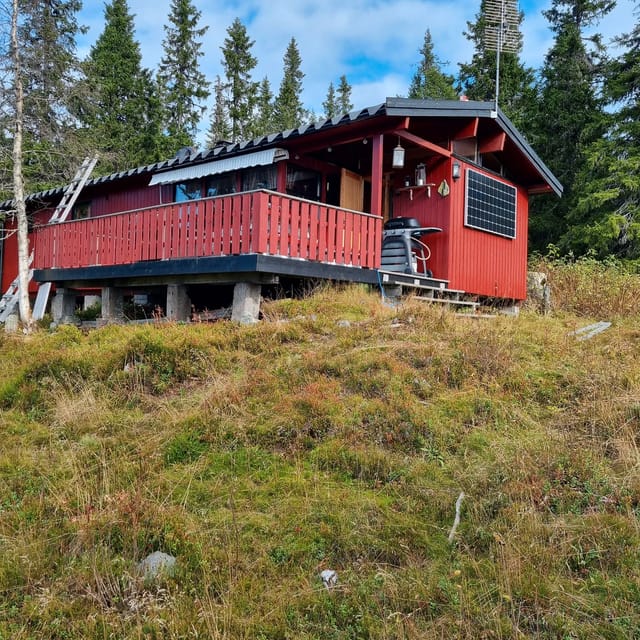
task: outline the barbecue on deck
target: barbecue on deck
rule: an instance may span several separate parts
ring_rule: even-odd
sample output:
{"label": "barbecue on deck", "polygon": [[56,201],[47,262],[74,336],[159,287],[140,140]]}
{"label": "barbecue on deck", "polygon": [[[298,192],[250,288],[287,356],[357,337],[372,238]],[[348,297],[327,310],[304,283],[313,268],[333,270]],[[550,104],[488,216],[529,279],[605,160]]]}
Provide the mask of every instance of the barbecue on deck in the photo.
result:
{"label": "barbecue on deck", "polygon": [[[477,296],[519,301],[526,297],[528,204],[530,195],[551,192],[560,195],[563,188],[508,119],[491,103],[460,101],[433,101],[393,98],[380,105],[310,125],[237,144],[222,144],[205,151],[184,150],[170,160],[85,182],[67,221],[47,223],[65,190],[56,188],[27,198],[34,223],[31,238],[35,282],[54,284],[53,312],[58,320],[72,312],[81,295],[100,293],[104,318],[120,316],[124,297],[150,295],[170,318],[187,319],[193,307],[213,309],[232,296],[236,318],[257,318],[262,287],[309,278],[375,284],[411,281],[438,290],[454,290]],[[15,236],[4,240],[1,283],[5,291],[17,273]],[[13,225],[9,215],[4,227]]]}

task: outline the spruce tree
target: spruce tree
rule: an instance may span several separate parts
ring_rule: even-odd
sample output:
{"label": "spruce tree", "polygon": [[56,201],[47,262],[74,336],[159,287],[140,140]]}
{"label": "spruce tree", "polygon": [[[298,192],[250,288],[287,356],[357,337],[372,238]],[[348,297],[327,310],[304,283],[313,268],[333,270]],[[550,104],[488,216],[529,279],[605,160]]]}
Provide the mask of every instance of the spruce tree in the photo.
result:
{"label": "spruce tree", "polygon": [[327,92],[326,100],[322,104],[325,118],[329,119],[337,115],[339,111],[338,102],[336,97],[336,93],[335,88],[333,82],[330,82]]}
{"label": "spruce tree", "polygon": [[228,118],[225,94],[225,86],[220,76],[216,76],[216,80],[214,84],[214,104],[211,116],[209,129],[207,137],[207,143],[210,148],[213,148],[221,142],[230,142],[232,132],[230,123]]}
{"label": "spruce tree", "polygon": [[617,44],[623,47],[623,53],[608,65],[603,93],[611,108],[618,106],[618,112],[607,112],[609,123],[607,133],[586,147],[584,165],[575,180],[579,188],[576,194],[576,206],[569,216],[570,226],[564,239],[564,246],[577,254],[591,252],[602,258],[609,255],[635,259],[640,258],[640,23],[636,23],[633,31],[617,39]]}
{"label": "spruce tree", "polygon": [[259,136],[274,132],[274,97],[268,77],[264,77],[260,84],[257,98],[256,111],[256,115],[254,131],[254,136]]}
{"label": "spruce tree", "polygon": [[203,104],[209,96],[209,85],[204,74],[199,70],[199,61],[203,54],[201,40],[209,27],[197,27],[201,14],[190,0],[172,0],[169,24],[165,26],[165,37],[163,41],[163,55],[158,72],[158,80],[161,86],[164,111],[164,125],[168,135],[171,152],[175,153],[181,147],[194,145],[199,123],[205,108]]}
{"label": "spruce tree", "polygon": [[225,73],[225,96],[224,105],[231,127],[230,138],[234,142],[253,138],[253,121],[257,98],[258,84],[252,80],[252,73],[257,63],[257,59],[250,53],[255,42],[249,38],[246,28],[237,17],[227,31],[227,36],[221,49],[223,54],[222,63]]}
{"label": "spruce tree", "polygon": [[[69,112],[78,77],[78,61],[76,55],[76,37],[81,30],[76,19],[81,3],[77,0],[60,0],[54,4],[47,0],[22,0],[18,5],[16,31],[21,57],[21,78],[24,88],[23,148],[28,160],[25,164],[24,178],[27,192],[37,190],[58,184],[73,175],[82,151],[77,148],[75,137],[75,124]],[[12,140],[8,136],[3,143],[10,146]],[[2,164],[10,155],[3,153]],[[5,56],[1,65],[9,61]],[[14,74],[8,73],[7,78],[12,78]],[[3,103],[3,108],[10,105]],[[4,113],[5,118],[11,114]]]}
{"label": "spruce tree", "polygon": [[352,86],[347,81],[346,75],[342,75],[339,80],[337,91],[337,101],[338,111],[341,113],[349,113],[354,107],[351,101]]}
{"label": "spruce tree", "polygon": [[594,25],[615,4],[606,0],[553,0],[551,8],[545,14],[555,35],[554,43],[547,55],[541,73],[539,96],[528,133],[534,148],[564,186],[563,198],[545,196],[533,199],[530,217],[530,245],[533,250],[544,251],[550,243],[562,245],[570,226],[578,223],[574,210],[580,189],[576,181],[577,176],[584,173],[587,147],[603,135],[606,125],[606,117],[603,100],[599,88],[601,84],[604,52],[598,37],[590,37],[591,47],[587,47],[586,28]]}
{"label": "spruce tree", "polygon": [[[467,22],[467,31],[463,34],[474,44],[474,52],[471,63],[459,64],[458,90],[471,100],[494,101],[496,96],[496,81],[497,53],[488,44],[491,34],[490,30],[495,28],[487,19],[488,0],[482,0],[475,22]],[[523,13],[519,11],[515,33],[510,33],[511,51],[502,51],[500,58],[499,97],[498,103],[500,108],[514,123],[519,129],[526,131],[530,105],[535,96],[533,87],[534,79],[533,70],[523,65],[519,57],[522,50],[522,35],[520,29],[524,17]]]}
{"label": "spruce tree", "polygon": [[139,44],[134,37],[133,17],[130,13],[126,0],[112,0],[105,8],[105,28],[92,48],[85,66],[86,70],[89,100],[81,105],[79,116],[86,127],[86,133],[96,144],[101,151],[101,169],[116,170],[158,160],[167,152],[161,132],[162,125],[156,86],[149,71],[142,68]]}
{"label": "spruce tree", "polygon": [[422,57],[414,75],[409,90],[408,97],[416,99],[445,100],[451,100],[456,99],[457,95],[454,85],[454,77],[441,72],[442,63],[435,54],[433,42],[430,30],[426,30],[423,45],[420,51]]}
{"label": "spruce tree", "polygon": [[301,125],[308,115],[303,106],[301,99],[304,74],[301,69],[301,58],[295,38],[291,38],[283,58],[283,76],[275,106],[274,114],[276,126],[281,130],[294,129]]}

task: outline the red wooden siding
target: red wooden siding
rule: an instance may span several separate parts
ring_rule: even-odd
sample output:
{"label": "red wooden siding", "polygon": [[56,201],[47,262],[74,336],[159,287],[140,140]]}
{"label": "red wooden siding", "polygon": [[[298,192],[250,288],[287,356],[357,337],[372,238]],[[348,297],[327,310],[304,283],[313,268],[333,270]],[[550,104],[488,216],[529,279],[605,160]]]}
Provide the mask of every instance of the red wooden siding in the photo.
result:
{"label": "red wooden siding", "polygon": [[[429,199],[425,190],[414,189],[412,199],[409,191],[396,191],[394,198],[394,216],[416,217],[422,226],[432,226],[442,228],[442,232],[422,237],[432,251],[429,266],[436,278],[447,280],[450,288],[457,289],[483,296],[522,300],[526,298],[528,198],[523,189],[518,189],[517,204],[516,239],[511,239],[464,226],[466,163],[456,158],[442,161],[430,169],[426,180],[434,185]],[[461,179],[453,180],[451,176],[452,161],[461,164]],[[443,179],[447,181],[450,191],[449,196],[441,196],[437,190]],[[479,171],[478,166],[473,166],[474,170]]]}
{"label": "red wooden siding", "polygon": [[[172,193],[161,193],[161,187],[153,187],[151,188],[146,185],[142,185],[134,189],[116,191],[112,190],[90,198],[91,205],[90,216],[93,217],[107,215],[119,212],[135,210],[158,205],[162,202],[161,195],[163,196],[165,202],[173,202],[174,198]],[[165,195],[170,195],[170,198],[166,198]],[[80,197],[80,203],[84,199]]]}
{"label": "red wooden siding", "polygon": [[0,296],[7,290],[18,274],[18,256],[17,235],[14,231],[16,227],[14,219],[10,219],[5,222],[4,231],[6,237],[3,241],[3,247],[2,258],[3,260],[1,285],[2,289]]}
{"label": "red wooden siding", "polygon": [[[453,191],[449,160],[442,161],[434,167],[429,169],[426,182],[436,184],[429,191],[425,188],[415,189],[411,192],[405,190],[397,191],[394,197],[394,217],[403,216],[416,218],[423,227],[441,227],[442,232],[423,236],[422,241],[428,245],[431,251],[431,257],[428,263],[428,268],[432,271],[435,278],[447,280],[449,271],[449,251],[450,219],[451,196],[440,196],[437,191],[439,184],[446,179],[449,187]],[[398,182],[396,189],[402,186]]]}
{"label": "red wooden siding", "polygon": [[382,219],[377,216],[345,210],[266,191],[257,191],[234,195],[155,207],[119,214],[44,226],[36,230],[33,236],[35,251],[34,267],[40,269],[128,264],[139,261],[260,253],[376,269],[380,260]]}
{"label": "red wooden siding", "polygon": [[512,239],[464,226],[464,206],[466,171],[465,163],[461,162],[462,177],[454,183],[451,192],[451,219],[449,240],[450,248],[448,278],[450,288],[460,289],[483,296],[522,300],[526,298],[527,251],[528,209],[528,196],[520,187],[517,191],[516,220],[516,237]]}

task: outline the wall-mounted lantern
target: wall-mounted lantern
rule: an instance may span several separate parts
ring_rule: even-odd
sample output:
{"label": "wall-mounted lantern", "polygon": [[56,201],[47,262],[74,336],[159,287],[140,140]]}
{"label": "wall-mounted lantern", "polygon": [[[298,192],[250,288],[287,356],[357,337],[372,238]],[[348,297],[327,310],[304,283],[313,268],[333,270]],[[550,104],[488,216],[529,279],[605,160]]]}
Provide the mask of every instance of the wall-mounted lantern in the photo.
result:
{"label": "wall-mounted lantern", "polygon": [[452,177],[455,181],[456,180],[460,179],[461,175],[461,165],[457,162],[453,162],[452,167]]}
{"label": "wall-mounted lantern", "polygon": [[400,145],[400,139],[398,136],[398,145],[394,148],[393,152],[392,163],[392,168],[399,169],[404,167],[405,156],[405,152],[404,148]]}

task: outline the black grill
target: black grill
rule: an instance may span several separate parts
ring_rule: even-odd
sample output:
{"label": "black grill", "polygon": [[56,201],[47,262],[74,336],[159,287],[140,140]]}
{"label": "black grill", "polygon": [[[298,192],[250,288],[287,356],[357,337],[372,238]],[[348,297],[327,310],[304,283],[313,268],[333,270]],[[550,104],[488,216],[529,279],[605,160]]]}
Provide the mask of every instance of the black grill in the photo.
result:
{"label": "black grill", "polygon": [[428,277],[432,277],[431,271],[425,267],[430,255],[429,249],[419,240],[422,235],[441,231],[441,229],[433,227],[421,227],[417,219],[409,217],[397,217],[389,220],[384,224],[381,260],[381,269],[386,270],[411,274],[418,273],[418,265],[423,264],[423,270],[419,273]]}

